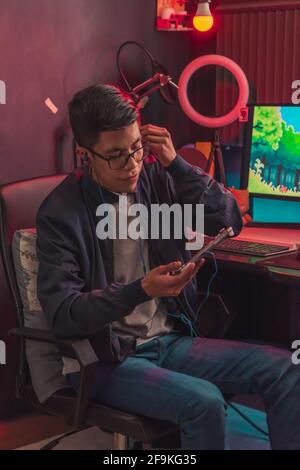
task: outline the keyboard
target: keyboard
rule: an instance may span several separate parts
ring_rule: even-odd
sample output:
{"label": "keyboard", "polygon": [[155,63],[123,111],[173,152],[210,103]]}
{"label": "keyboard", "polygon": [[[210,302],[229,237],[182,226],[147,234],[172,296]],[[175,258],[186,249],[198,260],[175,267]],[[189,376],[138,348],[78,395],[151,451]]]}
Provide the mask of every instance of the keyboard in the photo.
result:
{"label": "keyboard", "polygon": [[[260,257],[264,257],[282,253],[290,250],[290,246],[277,245],[266,243],[250,241],[239,240],[228,238],[219,243],[214,249],[216,251],[223,251],[232,253],[250,255]],[[210,240],[208,237],[208,240],[205,240],[205,245]]]}

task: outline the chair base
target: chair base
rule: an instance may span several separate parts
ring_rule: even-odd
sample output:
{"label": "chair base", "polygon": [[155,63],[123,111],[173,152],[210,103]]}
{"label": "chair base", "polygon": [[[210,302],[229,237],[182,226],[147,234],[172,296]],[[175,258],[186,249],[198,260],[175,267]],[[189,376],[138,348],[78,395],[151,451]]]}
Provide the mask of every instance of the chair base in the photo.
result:
{"label": "chair base", "polygon": [[[124,450],[128,448],[128,443],[127,439],[129,438],[138,443],[152,444],[152,442],[159,442],[163,437],[175,432],[179,432],[179,427],[172,423],[165,421],[131,414],[96,403],[91,403],[87,410],[85,420],[82,426],[86,427],[95,426],[113,434],[113,448],[120,450]],[[31,387],[27,387],[25,400],[41,411],[41,412],[56,416],[63,416],[71,423],[75,408],[76,402],[76,397],[74,392],[70,389],[62,390],[55,393],[43,404],[39,403],[36,397],[35,393]],[[80,431],[84,427],[80,428],[76,432]]]}

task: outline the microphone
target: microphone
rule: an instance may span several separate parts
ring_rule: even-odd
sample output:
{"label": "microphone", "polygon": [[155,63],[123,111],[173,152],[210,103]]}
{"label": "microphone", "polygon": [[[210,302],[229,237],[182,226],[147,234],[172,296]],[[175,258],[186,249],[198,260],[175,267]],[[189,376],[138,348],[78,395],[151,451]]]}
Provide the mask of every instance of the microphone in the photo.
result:
{"label": "microphone", "polygon": [[[148,101],[148,96],[153,92],[159,89],[160,94],[166,103],[173,104],[176,100],[177,95],[174,91],[173,87],[178,90],[178,86],[173,82],[166,69],[154,59],[149,50],[144,47],[139,43],[135,41],[126,41],[118,48],[116,59],[118,70],[129,91],[134,100],[136,105],[138,105],[140,109],[144,107]],[[125,75],[120,64],[120,58],[121,52],[127,45],[133,45],[139,47],[146,55],[151,62],[152,74],[152,78],[149,79],[133,88],[132,88]]]}
{"label": "microphone", "polygon": [[157,90],[162,88],[169,84],[173,86],[178,89],[178,87],[172,80],[171,76],[161,73],[156,73],[149,79],[134,87],[130,93],[134,100],[137,105],[139,102],[139,108],[143,108],[149,99],[148,96]]}

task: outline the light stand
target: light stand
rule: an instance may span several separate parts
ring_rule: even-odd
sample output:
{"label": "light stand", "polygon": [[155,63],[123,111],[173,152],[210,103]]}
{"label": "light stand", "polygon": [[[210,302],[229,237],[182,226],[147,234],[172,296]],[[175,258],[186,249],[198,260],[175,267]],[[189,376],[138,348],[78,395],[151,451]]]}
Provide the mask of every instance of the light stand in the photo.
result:
{"label": "light stand", "polygon": [[225,186],[226,186],[226,179],[224,163],[221,147],[221,137],[218,129],[216,129],[214,135],[214,140],[211,147],[210,155],[207,163],[206,172],[209,174],[213,161],[215,165],[215,175],[217,180]]}

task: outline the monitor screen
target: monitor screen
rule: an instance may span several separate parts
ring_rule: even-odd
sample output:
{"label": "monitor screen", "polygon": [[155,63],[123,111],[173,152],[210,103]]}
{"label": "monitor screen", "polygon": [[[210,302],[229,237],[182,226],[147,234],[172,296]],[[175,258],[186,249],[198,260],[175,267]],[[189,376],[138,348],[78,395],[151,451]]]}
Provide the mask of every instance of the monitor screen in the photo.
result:
{"label": "monitor screen", "polygon": [[246,146],[247,153],[246,160],[246,165],[244,173],[246,180],[245,186],[253,196],[259,195],[263,197],[295,200],[295,198],[300,198],[300,106],[254,105],[251,113],[252,117],[248,132],[248,142]]}

